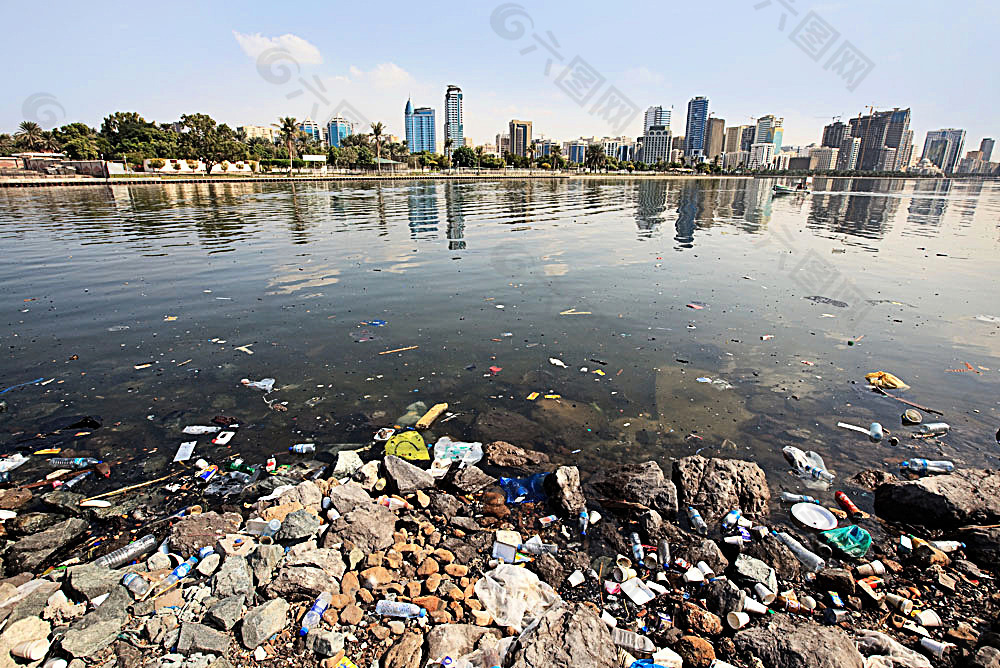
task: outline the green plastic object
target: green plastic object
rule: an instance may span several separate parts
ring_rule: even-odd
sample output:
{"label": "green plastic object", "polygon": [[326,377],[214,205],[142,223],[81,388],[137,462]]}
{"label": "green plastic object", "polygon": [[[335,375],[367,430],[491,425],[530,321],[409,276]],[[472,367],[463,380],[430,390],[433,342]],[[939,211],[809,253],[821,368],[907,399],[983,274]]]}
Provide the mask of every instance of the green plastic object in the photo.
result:
{"label": "green plastic object", "polygon": [[856,558],[861,558],[869,551],[872,541],[871,535],[864,529],[856,525],[853,525],[821,532],[825,541],[848,556]]}

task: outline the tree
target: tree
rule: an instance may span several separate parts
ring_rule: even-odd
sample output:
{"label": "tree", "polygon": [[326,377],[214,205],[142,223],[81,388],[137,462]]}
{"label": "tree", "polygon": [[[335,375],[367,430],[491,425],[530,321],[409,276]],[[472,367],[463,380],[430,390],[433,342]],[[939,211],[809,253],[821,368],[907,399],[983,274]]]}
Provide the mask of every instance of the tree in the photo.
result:
{"label": "tree", "polygon": [[19,130],[15,132],[14,137],[18,144],[29,151],[35,151],[40,149],[43,144],[43,131],[37,122],[30,121],[22,121],[19,125]]}
{"label": "tree", "polygon": [[607,160],[603,145],[595,143],[587,145],[585,157],[585,165],[590,169],[595,171],[598,170],[606,164]]}
{"label": "tree", "polygon": [[0,155],[9,155],[17,151],[16,142],[10,134],[6,133],[0,133]]}
{"label": "tree", "polygon": [[61,151],[61,145],[54,133],[51,131],[43,131],[41,141],[41,149],[46,152],[50,152],[54,153]]}
{"label": "tree", "polygon": [[287,146],[289,161],[289,176],[292,172],[292,160],[294,157],[294,144],[299,132],[297,123],[295,117],[279,117],[279,122],[272,126],[278,129],[280,138]]}
{"label": "tree", "polygon": [[452,157],[452,153],[451,149],[454,144],[454,139],[450,137],[446,137],[444,141],[445,155],[450,158]]}
{"label": "tree", "polygon": [[452,164],[457,167],[472,167],[476,165],[478,161],[477,155],[475,151],[469,147],[463,146],[454,150],[451,157]]}
{"label": "tree", "polygon": [[210,174],[214,165],[223,161],[237,157],[244,157],[240,153],[245,152],[245,146],[237,141],[233,130],[226,124],[219,124],[206,114],[186,114],[181,116],[181,126],[183,130],[181,145],[188,158],[199,158],[206,164],[206,174]]}
{"label": "tree", "polygon": [[69,158],[76,160],[90,160],[98,158],[100,153],[98,149],[98,139],[96,131],[85,124],[77,122],[66,125],[53,131],[62,148]]}
{"label": "tree", "polygon": [[381,170],[380,143],[384,127],[381,122],[373,122],[371,125],[371,133],[375,143],[376,151],[376,166],[379,174]]}
{"label": "tree", "polygon": [[370,169],[375,163],[375,156],[372,152],[371,149],[366,146],[361,146],[356,149],[356,164],[362,167]]}

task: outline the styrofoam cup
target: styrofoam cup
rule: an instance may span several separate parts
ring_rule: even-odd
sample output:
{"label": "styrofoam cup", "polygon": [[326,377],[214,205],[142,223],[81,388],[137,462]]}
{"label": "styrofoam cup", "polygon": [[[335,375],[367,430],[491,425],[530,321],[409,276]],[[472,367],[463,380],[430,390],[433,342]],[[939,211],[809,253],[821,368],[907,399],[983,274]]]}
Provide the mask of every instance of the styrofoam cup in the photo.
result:
{"label": "styrofoam cup", "polygon": [[42,659],[48,652],[50,645],[47,639],[37,639],[35,640],[22,642],[14,646],[10,649],[10,653],[16,657],[32,661],[37,661]]}
{"label": "styrofoam cup", "polygon": [[744,602],[743,611],[756,614],[766,614],[768,609],[767,606],[755,599],[747,597]]}
{"label": "styrofoam cup", "polygon": [[922,610],[913,615],[920,625],[927,627],[936,627],[941,626],[942,621],[939,615],[933,610]]}
{"label": "styrofoam cup", "polygon": [[774,601],[777,596],[767,588],[767,586],[762,583],[757,583],[754,588],[754,590],[757,596],[763,604],[768,605]]}
{"label": "styrofoam cup", "polygon": [[749,615],[745,612],[731,612],[726,615],[726,620],[731,629],[737,630],[749,623],[750,619]]}

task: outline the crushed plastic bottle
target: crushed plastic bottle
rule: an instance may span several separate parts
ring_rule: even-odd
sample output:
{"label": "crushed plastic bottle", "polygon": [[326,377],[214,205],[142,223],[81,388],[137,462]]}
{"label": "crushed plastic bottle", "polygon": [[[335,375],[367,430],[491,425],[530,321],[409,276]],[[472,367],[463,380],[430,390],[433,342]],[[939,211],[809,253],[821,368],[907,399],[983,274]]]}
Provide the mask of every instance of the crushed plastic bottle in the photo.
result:
{"label": "crushed plastic bottle", "polygon": [[791,493],[786,491],[782,491],[780,497],[781,501],[784,503],[797,503],[804,502],[806,503],[821,504],[816,498],[811,496]]}
{"label": "crushed plastic bottle", "polygon": [[281,521],[277,519],[267,520],[258,518],[248,520],[244,528],[244,533],[256,536],[273,536],[281,529]]}
{"label": "crushed plastic bottle", "polygon": [[329,606],[332,597],[329,592],[323,591],[317,598],[309,610],[303,617],[299,635],[303,637],[306,636],[311,628],[316,628],[320,621],[323,614]]}
{"label": "crushed plastic bottle", "polygon": [[708,527],[698,510],[691,506],[688,506],[688,517],[692,528],[698,533],[704,536],[708,534]]}
{"label": "crushed plastic bottle", "polygon": [[414,604],[387,600],[380,600],[376,605],[375,613],[379,615],[409,619],[426,617],[426,610]]}
{"label": "crushed plastic bottle", "polygon": [[130,562],[142,555],[155,549],[157,544],[156,536],[149,534],[125,546],[103,556],[93,562],[98,565],[113,569]]}
{"label": "crushed plastic bottle", "polygon": [[826,468],[825,463],[820,455],[813,451],[804,452],[795,446],[785,446],[782,451],[787,461],[795,468],[797,475],[803,478],[810,478],[824,484],[833,483],[834,477]]}
{"label": "crushed plastic bottle", "polygon": [[921,475],[925,474],[948,473],[954,471],[954,465],[951,461],[943,460],[929,460],[921,458],[917,458],[904,461],[900,464],[901,471],[911,472]]}
{"label": "crushed plastic bottle", "polygon": [[101,460],[94,458],[50,458],[47,460],[49,465],[55,468],[60,468],[81,469],[100,464]]}
{"label": "crushed plastic bottle", "polygon": [[133,595],[136,600],[146,595],[150,588],[150,584],[145,578],[138,574],[134,573],[127,573],[123,579],[123,584]]}
{"label": "crushed plastic bottle", "polygon": [[808,549],[792,536],[786,532],[776,532],[772,532],[780,541],[786,545],[806,568],[808,570],[812,572],[817,572],[825,568],[826,561]]}
{"label": "crushed plastic bottle", "polygon": [[289,447],[289,451],[298,454],[306,454],[315,452],[316,448],[314,443],[300,443]]}

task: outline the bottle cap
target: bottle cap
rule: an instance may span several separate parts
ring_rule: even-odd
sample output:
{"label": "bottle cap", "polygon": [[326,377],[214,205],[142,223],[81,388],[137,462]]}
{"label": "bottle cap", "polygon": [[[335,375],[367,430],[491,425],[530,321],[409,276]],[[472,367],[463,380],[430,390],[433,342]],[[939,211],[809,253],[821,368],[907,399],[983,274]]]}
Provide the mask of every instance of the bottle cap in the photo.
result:
{"label": "bottle cap", "polygon": [[418,617],[424,617],[428,614],[427,613],[426,609],[422,608],[421,608],[418,614]]}
{"label": "bottle cap", "polygon": [[303,626],[299,631],[299,636],[302,637],[306,636],[308,634],[309,630],[307,627]]}

